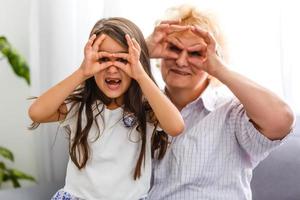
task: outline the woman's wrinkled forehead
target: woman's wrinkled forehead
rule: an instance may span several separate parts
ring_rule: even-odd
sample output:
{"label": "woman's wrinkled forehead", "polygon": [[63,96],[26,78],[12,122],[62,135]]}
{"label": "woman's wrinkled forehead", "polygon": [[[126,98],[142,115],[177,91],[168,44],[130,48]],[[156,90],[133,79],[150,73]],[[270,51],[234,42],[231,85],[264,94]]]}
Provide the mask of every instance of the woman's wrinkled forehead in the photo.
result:
{"label": "woman's wrinkled forehead", "polygon": [[172,33],[168,36],[168,39],[171,41],[175,41],[177,42],[186,48],[196,45],[200,44],[205,45],[207,45],[206,44],[203,38],[197,35],[191,31],[189,30],[185,31],[184,31]]}

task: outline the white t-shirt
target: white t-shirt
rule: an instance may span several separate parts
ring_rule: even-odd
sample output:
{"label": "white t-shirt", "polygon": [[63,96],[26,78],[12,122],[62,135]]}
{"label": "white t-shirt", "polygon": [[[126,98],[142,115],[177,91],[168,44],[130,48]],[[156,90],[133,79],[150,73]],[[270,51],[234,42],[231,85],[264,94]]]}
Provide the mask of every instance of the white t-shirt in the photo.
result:
{"label": "white t-shirt", "polygon": [[[99,130],[94,122],[91,128],[88,137],[91,153],[89,159],[83,169],[79,170],[73,162],[69,159],[64,190],[77,197],[89,200],[99,200],[103,199],[108,200],[136,200],[145,196],[150,188],[151,168],[151,138],[154,127],[151,123],[147,123],[147,137],[145,159],[145,165],[142,165],[140,178],[136,180],[133,179],[133,176],[141,147],[140,133],[136,130],[136,125],[130,128],[125,127],[123,121],[123,109],[120,107],[114,110],[109,110],[105,106],[100,116],[96,117],[100,130],[100,136],[96,140]],[[62,126],[69,126],[71,130],[71,137],[75,132],[77,125],[77,109],[74,107],[62,124]],[[82,114],[82,128],[86,123],[85,111]],[[101,110],[103,104],[101,104],[99,110]],[[96,108],[96,113],[98,112]]]}

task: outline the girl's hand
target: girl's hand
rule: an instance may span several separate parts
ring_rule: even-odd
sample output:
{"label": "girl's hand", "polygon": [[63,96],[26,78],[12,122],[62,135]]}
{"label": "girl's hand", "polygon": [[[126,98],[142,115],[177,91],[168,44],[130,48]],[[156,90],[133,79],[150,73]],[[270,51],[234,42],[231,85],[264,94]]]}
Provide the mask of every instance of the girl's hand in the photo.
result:
{"label": "girl's hand", "polygon": [[93,76],[97,73],[106,68],[112,65],[112,62],[108,61],[109,62],[101,62],[101,60],[111,56],[109,54],[105,52],[99,52],[99,47],[105,38],[105,35],[103,34],[99,37],[98,37],[94,34],[88,41],[84,49],[84,59],[80,67],[85,78],[86,79],[87,79]]}
{"label": "girl's hand", "polygon": [[127,41],[128,46],[129,46],[128,50],[128,54],[126,53],[116,53],[112,56],[116,58],[113,64],[114,65],[122,70],[132,78],[138,81],[139,80],[144,76],[146,75],[146,73],[141,63],[140,62],[140,56],[141,48],[137,41],[133,38],[132,40],[129,35],[126,35],[125,37]]}
{"label": "girl's hand", "polygon": [[205,41],[206,45],[198,45],[191,47],[188,48],[188,51],[193,52],[195,52],[195,56],[191,56],[188,58],[188,62],[193,66],[197,68],[205,71],[211,75],[215,76],[214,75],[217,69],[218,69],[225,66],[224,61],[223,61],[220,53],[218,50],[218,45],[215,39],[212,34],[198,27],[193,26],[191,30]]}
{"label": "girl's hand", "polygon": [[157,26],[155,28],[153,32],[147,39],[147,45],[149,52],[151,58],[177,58],[178,56],[177,54],[167,49],[167,43],[166,39],[169,34],[186,30],[190,28],[189,26],[184,26],[178,25],[179,21],[173,20],[175,21],[163,21]]}

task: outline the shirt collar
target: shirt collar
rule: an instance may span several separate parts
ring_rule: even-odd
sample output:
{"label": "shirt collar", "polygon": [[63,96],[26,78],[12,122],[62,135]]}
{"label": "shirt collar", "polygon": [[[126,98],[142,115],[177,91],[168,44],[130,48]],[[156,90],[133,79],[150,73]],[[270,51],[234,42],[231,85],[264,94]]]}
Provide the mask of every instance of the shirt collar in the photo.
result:
{"label": "shirt collar", "polygon": [[204,91],[199,97],[198,100],[202,100],[203,105],[208,111],[212,111],[216,109],[217,105],[218,97],[218,91],[216,87],[208,86]]}
{"label": "shirt collar", "polygon": [[203,105],[205,109],[211,112],[212,111],[216,109],[225,103],[227,98],[227,101],[232,95],[230,91],[224,86],[211,86],[209,85],[199,97],[185,106],[184,109],[185,109],[199,105]]}

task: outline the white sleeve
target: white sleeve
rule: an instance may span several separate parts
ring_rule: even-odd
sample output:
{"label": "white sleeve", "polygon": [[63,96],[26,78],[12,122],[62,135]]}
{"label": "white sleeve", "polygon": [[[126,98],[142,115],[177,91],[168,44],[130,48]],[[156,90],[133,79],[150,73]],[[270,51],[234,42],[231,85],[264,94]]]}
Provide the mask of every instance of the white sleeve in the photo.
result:
{"label": "white sleeve", "polygon": [[68,113],[65,119],[61,121],[60,122],[60,126],[63,127],[69,127],[73,133],[76,131],[78,115],[79,103],[72,107],[73,103],[68,103],[66,104]]}

